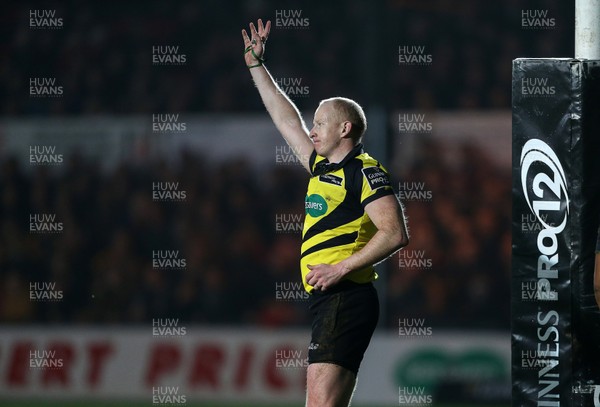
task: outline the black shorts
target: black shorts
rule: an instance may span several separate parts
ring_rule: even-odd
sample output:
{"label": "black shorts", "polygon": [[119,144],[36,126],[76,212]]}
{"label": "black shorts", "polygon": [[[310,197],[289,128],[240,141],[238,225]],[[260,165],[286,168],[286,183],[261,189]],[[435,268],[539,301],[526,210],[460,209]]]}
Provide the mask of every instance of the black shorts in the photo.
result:
{"label": "black shorts", "polygon": [[311,341],[308,353],[308,363],[332,363],[345,368],[357,374],[358,370],[379,318],[379,304],[377,292],[372,283],[360,284],[349,281],[344,281],[322,292],[314,290],[310,298],[310,304],[309,308],[313,316]]}

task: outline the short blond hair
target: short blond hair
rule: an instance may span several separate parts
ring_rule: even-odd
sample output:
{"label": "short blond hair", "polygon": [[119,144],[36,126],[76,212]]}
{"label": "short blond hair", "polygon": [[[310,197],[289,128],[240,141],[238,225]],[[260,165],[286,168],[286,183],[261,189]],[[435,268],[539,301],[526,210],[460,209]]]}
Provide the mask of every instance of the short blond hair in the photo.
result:
{"label": "short blond hair", "polygon": [[367,120],[362,107],[358,103],[351,99],[343,97],[332,97],[321,101],[319,105],[320,106],[324,103],[331,103],[335,110],[338,118],[341,121],[349,121],[352,125],[350,136],[356,143],[360,142],[367,128]]}

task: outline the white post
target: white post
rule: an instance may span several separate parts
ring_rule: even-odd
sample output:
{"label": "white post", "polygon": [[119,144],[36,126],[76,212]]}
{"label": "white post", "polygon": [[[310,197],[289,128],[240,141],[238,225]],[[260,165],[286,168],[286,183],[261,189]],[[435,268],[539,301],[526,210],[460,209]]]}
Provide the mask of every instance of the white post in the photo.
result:
{"label": "white post", "polygon": [[575,58],[600,60],[600,0],[575,0]]}

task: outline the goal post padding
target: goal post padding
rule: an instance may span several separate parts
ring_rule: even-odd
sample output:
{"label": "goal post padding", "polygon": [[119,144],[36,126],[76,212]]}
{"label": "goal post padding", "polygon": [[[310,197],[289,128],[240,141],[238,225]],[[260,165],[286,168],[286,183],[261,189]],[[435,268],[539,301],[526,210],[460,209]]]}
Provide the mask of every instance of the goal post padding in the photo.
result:
{"label": "goal post padding", "polygon": [[512,218],[512,364],[513,406],[576,406],[591,405],[595,386],[600,384],[600,314],[593,295],[594,252],[600,214],[600,61],[555,58],[551,59],[517,59],[513,61],[512,92],[513,171],[512,178],[513,211]]}

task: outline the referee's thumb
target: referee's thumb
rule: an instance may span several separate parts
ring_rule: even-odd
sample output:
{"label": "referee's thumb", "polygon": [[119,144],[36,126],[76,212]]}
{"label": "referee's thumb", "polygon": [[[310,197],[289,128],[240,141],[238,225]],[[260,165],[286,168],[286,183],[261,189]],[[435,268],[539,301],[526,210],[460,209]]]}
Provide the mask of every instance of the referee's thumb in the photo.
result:
{"label": "referee's thumb", "polygon": [[314,266],[309,264],[307,264],[307,269],[308,267],[311,271],[314,267]]}

